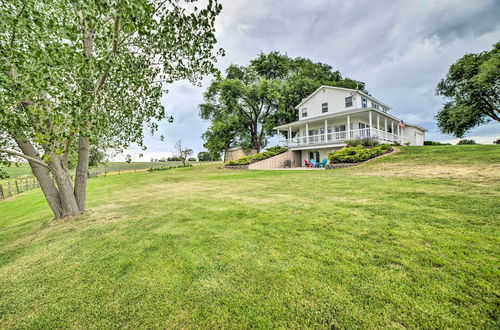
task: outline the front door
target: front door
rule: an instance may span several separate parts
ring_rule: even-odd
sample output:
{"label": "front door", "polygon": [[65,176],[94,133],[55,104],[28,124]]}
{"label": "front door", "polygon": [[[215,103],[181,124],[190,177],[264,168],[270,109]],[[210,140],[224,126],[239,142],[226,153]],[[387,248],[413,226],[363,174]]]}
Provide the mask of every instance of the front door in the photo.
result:
{"label": "front door", "polygon": [[314,159],[316,162],[320,162],[320,153],[316,151],[312,151],[314,152],[310,152],[309,157],[309,159]]}

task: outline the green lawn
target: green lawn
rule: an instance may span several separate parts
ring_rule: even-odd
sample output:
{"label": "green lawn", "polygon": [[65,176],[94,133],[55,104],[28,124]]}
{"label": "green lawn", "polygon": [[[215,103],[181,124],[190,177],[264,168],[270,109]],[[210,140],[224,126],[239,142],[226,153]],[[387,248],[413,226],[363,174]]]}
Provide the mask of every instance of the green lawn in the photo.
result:
{"label": "green lawn", "polygon": [[[173,162],[133,162],[129,163],[123,162],[110,162],[91,168],[91,172],[111,172],[126,171],[143,170],[147,169],[151,167],[172,166],[182,164],[182,162]],[[17,166],[15,164],[9,167],[2,167],[2,169],[6,171],[11,178],[15,178],[27,176],[33,176],[33,175],[29,166],[27,163],[18,163]]]}
{"label": "green lawn", "polygon": [[89,213],[67,221],[54,221],[39,190],[30,191],[0,203],[0,328],[250,328],[498,328],[500,295],[500,202],[500,146],[403,147],[401,152],[358,167],[328,171],[233,171],[210,165],[149,173],[145,172],[94,178],[89,181]]}
{"label": "green lawn", "polygon": [[[133,162],[129,163],[123,162],[108,162],[95,167],[90,168],[90,172],[100,175],[119,174],[129,172],[144,171],[151,167],[174,166],[182,165],[182,161],[174,161],[172,162]],[[11,190],[13,194],[17,193],[15,186],[15,180],[22,178],[34,178],[31,169],[27,163],[18,163],[8,167],[1,167],[0,169],[4,170],[10,177],[5,179],[0,179],[0,185],[3,185],[4,194],[7,194],[7,185],[9,181],[12,188]],[[74,168],[70,171],[74,174]]]}

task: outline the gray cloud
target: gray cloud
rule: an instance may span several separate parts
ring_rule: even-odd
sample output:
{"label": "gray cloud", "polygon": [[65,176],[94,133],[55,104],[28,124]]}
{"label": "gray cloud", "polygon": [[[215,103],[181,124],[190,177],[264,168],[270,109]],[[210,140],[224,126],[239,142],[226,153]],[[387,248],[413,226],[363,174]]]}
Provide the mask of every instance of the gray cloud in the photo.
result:
{"label": "gray cloud", "polygon": [[[372,94],[392,106],[395,114],[429,129],[428,139],[450,139],[437,131],[433,118],[443,101],[434,92],[436,84],[444,75],[451,64],[466,53],[478,52],[490,49],[494,43],[500,41],[500,2],[496,0],[449,0],[397,1],[393,0],[373,1],[341,1],[319,0],[302,1],[282,0],[222,0],[223,10],[216,23],[219,46],[226,50],[227,56],[217,64],[222,71],[231,63],[245,64],[260,52],[279,51],[294,57],[299,56],[330,64],[347,76],[364,81]],[[182,138],[197,152],[203,150],[201,136],[207,125],[198,116],[198,105],[202,99],[203,88],[193,87],[184,81],[169,87],[170,92],[164,99],[164,103],[176,119],[174,124],[160,123],[161,130],[168,140],[160,144],[155,138],[148,139],[151,148],[147,153],[171,152],[174,139]],[[500,135],[500,125],[493,123],[475,130],[470,134],[490,139],[486,135]],[[210,79],[204,81],[205,88]]]}

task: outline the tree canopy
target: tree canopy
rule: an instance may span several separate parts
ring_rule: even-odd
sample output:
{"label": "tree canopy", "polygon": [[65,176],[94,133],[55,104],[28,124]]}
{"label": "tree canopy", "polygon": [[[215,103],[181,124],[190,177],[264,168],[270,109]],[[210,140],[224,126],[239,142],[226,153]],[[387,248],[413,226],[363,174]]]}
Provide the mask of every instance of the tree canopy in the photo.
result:
{"label": "tree canopy", "polygon": [[444,133],[453,135],[457,137],[462,137],[470,130],[475,127],[493,120],[500,122],[500,43],[496,43],[491,51],[487,51],[477,54],[467,54],[461,58],[451,66],[445,78],[441,80],[437,86],[436,93],[445,96],[449,101],[444,103],[443,107],[438,113],[436,117],[439,128]]}
{"label": "tree canopy", "polygon": [[[198,8],[193,0],[137,0],[133,1],[61,0],[41,1],[28,0],[0,2],[0,163],[8,162],[14,156],[27,159],[56,218],[85,212],[87,176],[91,146],[98,146],[100,150],[125,148],[133,142],[143,146],[143,127],[156,131],[158,121],[167,115],[159,99],[165,91],[164,84],[185,78],[196,84],[204,74],[217,73],[213,63],[222,52],[213,52],[216,41],[214,22],[222,7],[216,0],[208,0],[202,8]],[[73,186],[68,169],[69,157],[77,152],[75,181]]]}
{"label": "tree canopy", "polygon": [[198,153],[197,157],[199,161],[220,161],[221,159],[221,158],[220,154],[215,154],[205,151],[203,151]]}
{"label": "tree canopy", "polygon": [[343,77],[339,71],[324,63],[317,63],[305,58],[292,58],[274,51],[268,54],[261,54],[247,65],[243,66],[232,64],[226,69],[225,74],[214,79],[204,94],[204,103],[200,105],[200,116],[204,119],[210,121],[210,126],[203,135],[205,146],[210,152],[220,153],[226,148],[233,144],[238,144],[247,149],[253,149],[259,151],[266,146],[268,138],[274,134],[273,127],[298,119],[298,114],[294,108],[300,101],[322,85],[327,85],[364,90],[366,85],[362,82]]}

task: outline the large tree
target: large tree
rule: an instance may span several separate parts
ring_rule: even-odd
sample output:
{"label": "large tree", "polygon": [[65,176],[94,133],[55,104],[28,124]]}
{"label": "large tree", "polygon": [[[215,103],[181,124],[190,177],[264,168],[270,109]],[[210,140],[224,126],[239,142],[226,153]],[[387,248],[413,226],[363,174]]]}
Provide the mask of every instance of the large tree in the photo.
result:
{"label": "large tree", "polygon": [[322,85],[329,85],[364,90],[364,83],[347,78],[343,78],[340,72],[333,69],[330,65],[322,63],[316,63],[304,58],[291,58],[277,52],[272,52],[268,54],[261,54],[246,66],[230,65],[224,75],[213,80],[204,95],[204,103],[200,105],[200,116],[204,119],[210,121],[210,127],[203,135],[205,146],[210,152],[219,153],[232,144],[236,143],[247,149],[253,149],[259,151],[266,145],[268,137],[274,135],[274,126],[299,119],[298,115],[294,108],[300,101]]}
{"label": "large tree", "polygon": [[449,101],[444,104],[442,109],[438,113],[436,117],[439,128],[443,133],[455,135],[457,137],[462,137],[471,129],[492,120],[500,122],[500,43],[496,43],[492,50],[476,54],[467,54],[461,58],[451,66],[445,78],[440,81],[437,87],[436,94],[445,96]]}
{"label": "large tree", "polygon": [[[90,148],[94,145],[104,148],[123,148],[132,143],[143,145],[143,130],[146,126],[152,131],[156,130],[157,122],[165,117],[165,110],[160,101],[164,84],[184,78],[196,83],[204,74],[215,73],[214,63],[218,54],[213,52],[215,37],[214,21],[222,7],[214,0],[208,0],[203,8],[196,8],[196,0],[105,0],[27,0],[20,1],[0,2],[0,163],[10,160],[12,156],[24,158],[28,161],[55,216],[64,217],[79,214],[85,211],[87,176]],[[78,154],[74,186],[68,168],[69,158],[76,150]]]}

